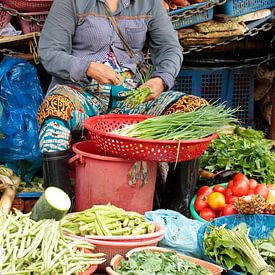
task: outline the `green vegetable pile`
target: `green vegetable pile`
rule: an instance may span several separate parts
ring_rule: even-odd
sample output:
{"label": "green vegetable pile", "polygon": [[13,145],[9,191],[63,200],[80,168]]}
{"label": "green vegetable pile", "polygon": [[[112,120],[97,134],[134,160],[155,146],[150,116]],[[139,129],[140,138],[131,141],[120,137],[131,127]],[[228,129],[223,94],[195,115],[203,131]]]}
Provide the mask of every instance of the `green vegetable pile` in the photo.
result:
{"label": "green vegetable pile", "polygon": [[275,268],[269,265],[260,254],[253,244],[249,237],[249,229],[245,223],[241,223],[231,230],[231,229],[226,228],[226,224],[219,227],[210,226],[205,232],[203,244],[204,248],[205,254],[206,255],[213,259],[219,264],[226,267],[230,270],[233,270],[243,272],[254,275],[271,275],[275,273]]}
{"label": "green vegetable pile", "polygon": [[269,237],[270,238],[264,238],[256,240],[253,242],[255,246],[267,263],[272,266],[275,267],[275,228],[271,233]]}
{"label": "green vegetable pile", "polygon": [[122,275],[170,275],[174,274],[181,275],[209,275],[212,273],[205,268],[201,266],[186,260],[179,258],[176,253],[172,252],[166,252],[162,253],[158,252],[152,252],[148,250],[145,250],[140,252],[136,252],[131,255],[128,260],[121,259],[121,265],[116,268],[116,272]]}
{"label": "green vegetable pile", "polygon": [[0,217],[0,251],[2,250],[2,254],[0,265],[0,275],[30,274],[35,275],[56,275],[54,274],[67,275],[78,274],[88,269],[92,265],[102,264],[106,260],[103,258],[104,254],[100,253],[96,254],[91,252],[95,247],[88,242],[81,240],[77,240],[67,236],[63,235],[61,222],[53,220],[43,220],[36,222],[29,218],[29,214],[23,214],[17,210],[14,214],[4,215]]}
{"label": "green vegetable pile", "polygon": [[218,139],[214,140],[210,145],[205,153],[201,156],[200,167],[211,172],[218,172],[231,169],[244,174],[249,178],[253,178],[262,183],[275,183],[275,153],[271,152],[272,142],[264,138],[264,134],[260,131],[249,128],[245,130],[241,130],[240,128],[235,128],[234,134],[228,135],[224,134],[220,134]]}
{"label": "green vegetable pile", "polygon": [[120,208],[118,208],[112,205],[94,205],[93,207],[84,211],[67,216],[63,225],[63,226],[67,232],[76,235],[87,236],[92,235],[109,236],[132,235],[138,235],[155,232],[155,224],[150,222],[145,221],[144,216],[138,213],[134,212],[128,212]]}
{"label": "green vegetable pile", "polygon": [[220,130],[227,125],[238,122],[234,115],[236,110],[229,109],[223,104],[216,104],[204,106],[192,112],[178,112],[168,115],[150,118],[138,123],[126,126],[113,132],[120,135],[138,138],[158,140],[190,140],[204,138]]}
{"label": "green vegetable pile", "polygon": [[145,101],[148,96],[154,93],[147,87],[138,87],[138,88],[130,90],[127,94],[126,103],[130,105],[131,108],[134,108],[138,106]]}

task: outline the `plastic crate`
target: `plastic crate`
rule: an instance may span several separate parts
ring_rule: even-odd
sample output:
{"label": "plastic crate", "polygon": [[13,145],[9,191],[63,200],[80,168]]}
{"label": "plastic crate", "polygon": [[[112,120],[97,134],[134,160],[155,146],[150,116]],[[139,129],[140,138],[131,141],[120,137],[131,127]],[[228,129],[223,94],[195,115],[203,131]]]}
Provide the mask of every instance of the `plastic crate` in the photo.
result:
{"label": "plastic crate", "polygon": [[8,5],[8,6],[21,12],[32,12],[45,11],[49,11],[53,2],[53,0],[1,0],[1,3]]}
{"label": "plastic crate", "polygon": [[201,2],[203,3],[196,4],[186,7],[178,9],[174,11],[168,13],[172,22],[174,29],[179,29],[196,24],[203,22],[209,21],[213,19],[214,10],[212,8],[201,13],[198,13],[188,17],[181,16],[182,12],[186,11],[187,10],[192,10],[196,9],[201,6],[205,5],[208,2]]}
{"label": "plastic crate", "polygon": [[[24,34],[34,32],[39,32],[42,30],[43,26],[41,26],[37,25],[34,21],[28,21],[24,20],[20,17],[18,18],[19,22],[19,23]],[[24,13],[25,16],[31,16],[36,19],[43,21],[45,21],[47,17],[48,13],[49,12],[34,12],[30,13]]]}
{"label": "plastic crate", "polygon": [[215,101],[220,100],[221,102],[225,102],[228,107],[239,107],[240,110],[237,115],[243,125],[251,125],[253,121],[254,105],[254,85],[253,70],[245,67],[243,68],[190,68],[181,70],[176,80],[173,90],[181,91],[190,94],[202,97],[209,101]]}
{"label": "plastic crate", "polygon": [[217,6],[217,11],[220,13],[226,14],[233,17],[249,13],[268,8],[273,7],[275,6],[275,0],[228,0],[225,4],[218,7]]}
{"label": "plastic crate", "polygon": [[4,11],[0,11],[0,28],[2,28],[6,26],[11,20],[12,16],[6,12]]}

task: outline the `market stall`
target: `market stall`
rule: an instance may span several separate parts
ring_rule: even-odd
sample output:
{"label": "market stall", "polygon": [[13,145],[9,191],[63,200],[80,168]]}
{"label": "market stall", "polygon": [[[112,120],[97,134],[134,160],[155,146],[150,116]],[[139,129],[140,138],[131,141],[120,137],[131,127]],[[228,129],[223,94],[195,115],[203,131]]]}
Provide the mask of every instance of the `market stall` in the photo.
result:
{"label": "market stall", "polygon": [[[2,0],[0,4],[0,99],[0,164],[0,275],[25,274],[84,274],[129,274],[188,274],[275,275],[275,181],[274,124],[275,118],[273,105],[274,97],[274,42],[272,9],[275,5],[273,0],[258,1],[222,0],[209,1],[193,0],[161,0],[183,47],[184,63],[176,79],[173,91],[184,91],[187,95],[205,98],[209,103],[191,106],[189,112],[177,112],[161,116],[110,114],[91,117],[85,120],[81,138],[76,135],[68,161],[71,180],[76,195],[70,198],[61,188],[43,186],[42,171],[38,140],[36,113],[49,85],[50,76],[39,63],[38,43],[41,31],[52,4],[53,0]],[[144,102],[152,92],[148,87],[128,89],[125,95],[129,108],[135,108]],[[143,84],[151,75],[142,75]],[[150,52],[146,52],[146,59],[150,65]]]}

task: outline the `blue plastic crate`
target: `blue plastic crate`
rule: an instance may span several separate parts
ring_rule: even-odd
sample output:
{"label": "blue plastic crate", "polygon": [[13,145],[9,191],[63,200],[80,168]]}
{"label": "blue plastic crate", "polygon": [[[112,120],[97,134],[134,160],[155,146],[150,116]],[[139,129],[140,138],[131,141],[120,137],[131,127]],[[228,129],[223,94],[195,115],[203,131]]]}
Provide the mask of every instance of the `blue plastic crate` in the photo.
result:
{"label": "blue plastic crate", "polygon": [[193,5],[178,9],[174,11],[168,13],[168,15],[169,15],[175,30],[203,22],[209,21],[213,19],[214,11],[214,9],[212,8],[201,13],[198,13],[188,17],[183,16],[182,13],[183,11],[196,9],[201,6],[205,5],[208,2],[204,2],[196,4]]}
{"label": "blue plastic crate", "polygon": [[275,5],[275,0],[227,0],[227,2],[223,5],[217,7],[217,11],[220,13],[226,14],[233,17],[249,13],[268,8],[274,7]]}
{"label": "blue plastic crate", "polygon": [[181,91],[190,94],[202,97],[209,101],[218,101],[225,102],[228,107],[239,107],[240,109],[237,115],[243,125],[251,125],[253,121],[254,107],[254,85],[253,70],[246,68],[189,68],[181,70],[176,80],[173,90]]}

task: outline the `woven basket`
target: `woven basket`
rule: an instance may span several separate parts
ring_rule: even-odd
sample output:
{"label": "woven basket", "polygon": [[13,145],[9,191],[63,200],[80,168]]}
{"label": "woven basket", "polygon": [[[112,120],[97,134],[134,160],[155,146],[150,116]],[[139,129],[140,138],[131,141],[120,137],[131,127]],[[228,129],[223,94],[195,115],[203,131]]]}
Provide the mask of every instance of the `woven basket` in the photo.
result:
{"label": "woven basket", "polygon": [[1,0],[1,4],[2,3],[9,6],[9,7],[21,12],[32,12],[45,11],[49,11],[53,2],[53,0]]}

